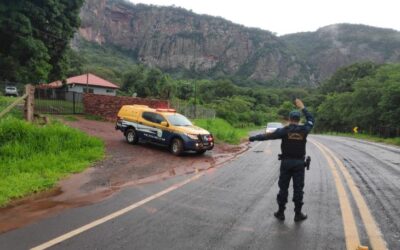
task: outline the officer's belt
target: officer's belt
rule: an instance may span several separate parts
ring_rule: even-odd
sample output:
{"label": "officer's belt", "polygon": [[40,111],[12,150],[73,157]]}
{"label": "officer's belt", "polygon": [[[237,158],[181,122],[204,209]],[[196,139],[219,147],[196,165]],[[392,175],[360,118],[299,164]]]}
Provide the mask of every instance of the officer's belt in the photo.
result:
{"label": "officer's belt", "polygon": [[303,161],[305,160],[305,156],[301,157],[286,156],[281,154],[278,155],[278,160],[284,160],[288,159],[295,160],[303,160]]}

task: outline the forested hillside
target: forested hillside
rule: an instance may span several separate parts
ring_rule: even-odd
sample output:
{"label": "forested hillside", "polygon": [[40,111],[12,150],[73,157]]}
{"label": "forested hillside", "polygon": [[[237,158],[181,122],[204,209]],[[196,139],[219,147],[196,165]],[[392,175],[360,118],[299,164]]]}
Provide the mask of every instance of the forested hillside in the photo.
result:
{"label": "forested hillside", "polygon": [[377,28],[364,25],[340,24],[335,24],[318,29],[316,32],[309,32],[292,34],[281,37],[284,41],[294,49],[299,57],[306,61],[308,65],[312,68],[316,78],[323,80],[331,76],[338,68],[357,62],[362,62],[371,61],[377,63],[396,62],[400,62],[400,32],[390,29]]}
{"label": "forested hillside", "polygon": [[[326,93],[322,102],[318,106],[317,111],[319,127],[326,130],[341,131],[349,131],[356,126],[365,132],[374,133],[381,127],[399,128],[400,118],[400,64],[375,65],[370,63],[357,64],[341,69],[335,73],[333,77],[324,84],[321,89],[321,93]],[[394,134],[398,131],[393,131]]]}

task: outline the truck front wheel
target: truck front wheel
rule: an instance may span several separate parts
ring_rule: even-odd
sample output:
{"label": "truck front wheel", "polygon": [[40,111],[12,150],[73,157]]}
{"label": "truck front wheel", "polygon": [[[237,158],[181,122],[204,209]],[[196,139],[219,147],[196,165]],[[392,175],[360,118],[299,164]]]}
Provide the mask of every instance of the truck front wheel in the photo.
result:
{"label": "truck front wheel", "polygon": [[126,140],[129,144],[136,144],[138,142],[138,138],[137,133],[134,128],[128,128],[130,129],[126,130],[125,134]]}
{"label": "truck front wheel", "polygon": [[183,143],[181,139],[177,138],[173,139],[173,140],[171,144],[170,149],[173,154],[178,156],[182,154],[183,152]]}

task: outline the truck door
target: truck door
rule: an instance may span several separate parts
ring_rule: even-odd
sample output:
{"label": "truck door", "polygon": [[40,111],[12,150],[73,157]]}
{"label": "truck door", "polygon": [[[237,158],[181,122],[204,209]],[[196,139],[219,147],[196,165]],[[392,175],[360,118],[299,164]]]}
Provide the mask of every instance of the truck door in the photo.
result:
{"label": "truck door", "polygon": [[143,112],[142,115],[143,120],[142,124],[142,128],[144,138],[152,142],[164,144],[166,143],[165,137],[163,135],[164,133],[163,128],[166,128],[160,125],[161,121],[166,121],[164,117],[162,115],[152,112]]}

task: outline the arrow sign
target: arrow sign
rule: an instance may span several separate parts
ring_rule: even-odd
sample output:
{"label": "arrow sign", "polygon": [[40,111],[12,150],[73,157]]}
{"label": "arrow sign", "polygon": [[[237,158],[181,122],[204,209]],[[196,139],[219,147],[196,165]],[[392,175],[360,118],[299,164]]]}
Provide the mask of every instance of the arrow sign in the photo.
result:
{"label": "arrow sign", "polygon": [[358,133],[358,127],[354,127],[353,130],[354,133]]}

